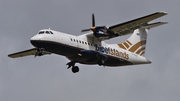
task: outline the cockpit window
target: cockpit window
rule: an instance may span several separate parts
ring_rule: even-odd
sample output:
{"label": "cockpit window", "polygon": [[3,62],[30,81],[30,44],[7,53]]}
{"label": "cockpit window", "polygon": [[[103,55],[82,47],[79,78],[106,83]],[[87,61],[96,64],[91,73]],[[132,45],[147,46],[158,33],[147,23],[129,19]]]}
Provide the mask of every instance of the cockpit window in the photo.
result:
{"label": "cockpit window", "polygon": [[44,34],[44,31],[41,31],[37,34]]}
{"label": "cockpit window", "polygon": [[50,32],[51,34],[55,34],[51,31]]}
{"label": "cockpit window", "polygon": [[51,31],[41,31],[37,34],[55,34]]}
{"label": "cockpit window", "polygon": [[50,32],[48,31],[46,31],[46,34],[50,34]]}

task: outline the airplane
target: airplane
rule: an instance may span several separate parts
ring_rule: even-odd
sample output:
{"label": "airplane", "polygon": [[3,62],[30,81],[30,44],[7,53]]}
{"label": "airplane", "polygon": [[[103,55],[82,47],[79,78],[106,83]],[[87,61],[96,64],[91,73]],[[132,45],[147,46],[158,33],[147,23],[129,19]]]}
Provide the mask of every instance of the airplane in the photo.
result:
{"label": "airplane", "polygon": [[[148,23],[151,21],[163,16],[167,15],[167,13],[165,12],[156,12],[133,20],[132,20],[122,23],[108,27],[104,26],[96,26],[95,23],[95,17],[93,13],[92,16],[92,27],[83,30],[80,32],[86,32],[85,34],[79,35],[77,36],[49,29],[44,29],[40,30],[37,34],[30,39],[31,44],[35,47],[24,51],[23,51],[7,55],[9,56],[7,57],[13,58],[17,58],[32,55],[36,56],[34,57],[50,54],[55,54],[64,56],[71,61],[66,64],[68,69],[71,68],[72,72],[75,73],[79,72],[79,67],[75,65],[77,63],[91,65],[107,66],[112,67],[131,65],[146,64],[150,64],[151,60],[145,58],[145,53],[147,37],[147,32],[148,34],[149,29],[162,25],[167,24],[167,22],[162,22]],[[132,35],[126,40],[123,43],[111,44],[106,43],[105,40],[108,40],[117,37],[126,35],[131,34],[132,32]]]}

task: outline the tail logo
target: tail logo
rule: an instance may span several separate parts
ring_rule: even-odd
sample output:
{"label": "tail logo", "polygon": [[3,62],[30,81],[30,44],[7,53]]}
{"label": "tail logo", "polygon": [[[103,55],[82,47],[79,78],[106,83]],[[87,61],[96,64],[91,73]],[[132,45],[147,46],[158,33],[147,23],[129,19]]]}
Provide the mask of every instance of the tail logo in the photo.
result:
{"label": "tail logo", "polygon": [[140,41],[133,45],[132,43],[127,40],[123,43],[122,44],[118,44],[118,46],[121,48],[129,51],[137,54],[141,56],[145,53],[145,46],[144,45],[146,44],[146,40],[144,40]]}

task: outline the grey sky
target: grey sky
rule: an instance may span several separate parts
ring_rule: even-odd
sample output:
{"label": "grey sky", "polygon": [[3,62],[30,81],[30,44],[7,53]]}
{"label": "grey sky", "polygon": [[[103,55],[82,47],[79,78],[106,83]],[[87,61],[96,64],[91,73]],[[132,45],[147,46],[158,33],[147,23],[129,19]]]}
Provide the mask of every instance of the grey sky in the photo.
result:
{"label": "grey sky", "polygon": [[[1,48],[0,57],[0,101],[180,101],[180,76],[179,59],[180,55],[179,50],[180,24],[179,20],[180,16],[179,8],[180,0],[132,0],[134,1],[126,0],[91,0],[87,1],[79,0],[46,0],[42,1],[32,0],[0,0],[0,50]],[[33,47],[30,43],[29,39],[41,29],[48,28],[76,35],[81,35],[80,31],[85,28],[89,28],[91,25],[91,14],[95,12],[96,22],[97,25],[106,25],[108,26],[126,21],[149,14],[159,11],[163,11],[168,12],[168,15],[156,20],[159,21],[167,21],[169,24],[153,29],[149,31],[146,53],[147,58],[152,59],[153,63],[149,65],[128,66],[117,68],[104,68],[96,65],[92,66],[77,64],[80,68],[80,72],[76,74],[72,74],[71,70],[67,70],[66,63],[70,61],[61,56],[55,55],[46,56],[34,58],[34,56],[16,59],[11,59],[7,57],[7,54],[31,48]],[[112,43],[120,43],[130,36],[123,36],[105,42]]]}

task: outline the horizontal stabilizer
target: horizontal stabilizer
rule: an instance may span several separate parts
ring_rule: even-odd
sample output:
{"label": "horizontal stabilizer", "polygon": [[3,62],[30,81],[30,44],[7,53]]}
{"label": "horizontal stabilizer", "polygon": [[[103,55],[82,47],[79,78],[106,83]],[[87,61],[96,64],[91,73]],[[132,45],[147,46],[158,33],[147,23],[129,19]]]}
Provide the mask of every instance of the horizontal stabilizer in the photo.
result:
{"label": "horizontal stabilizer", "polygon": [[165,12],[156,12],[145,16],[134,19],[123,23],[118,24],[108,27],[98,27],[94,26],[96,27],[91,27],[91,29],[93,32],[94,33],[89,33],[85,35],[84,36],[92,38],[94,38],[94,36],[101,41],[109,39],[116,37],[130,34],[134,32],[134,30],[141,28],[149,29],[155,27],[168,23],[166,22],[158,22],[149,24],[147,24],[151,21],[166,15],[168,14]]}
{"label": "horizontal stabilizer", "polygon": [[169,22],[155,22],[157,23],[152,23],[144,26],[141,28],[149,29],[160,26],[161,25],[167,24]]}
{"label": "horizontal stabilizer", "polygon": [[110,31],[111,29],[115,34],[116,32],[119,36],[126,35],[131,33],[136,29],[143,27],[141,26],[146,26],[148,22],[149,22],[163,16],[167,15],[167,13],[163,12],[158,12],[142,17],[132,20],[116,25],[112,26],[109,27]]}

